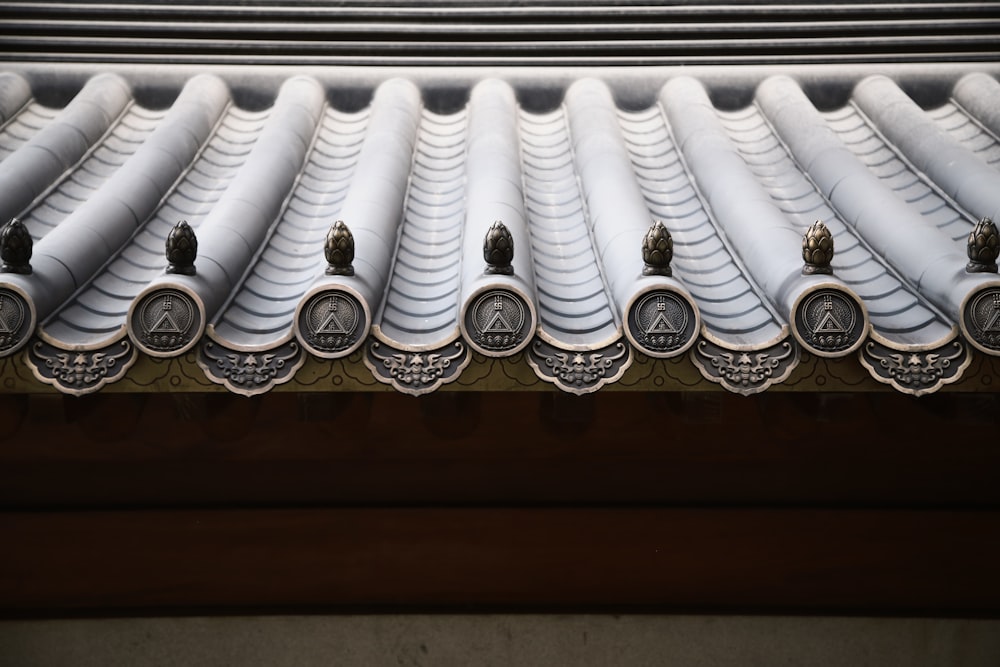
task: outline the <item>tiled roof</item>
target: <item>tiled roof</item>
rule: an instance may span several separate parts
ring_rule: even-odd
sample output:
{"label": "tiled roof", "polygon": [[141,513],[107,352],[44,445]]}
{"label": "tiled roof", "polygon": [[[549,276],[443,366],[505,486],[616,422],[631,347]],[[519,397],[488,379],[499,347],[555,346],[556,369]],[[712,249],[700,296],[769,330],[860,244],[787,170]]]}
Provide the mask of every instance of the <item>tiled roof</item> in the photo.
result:
{"label": "tiled roof", "polygon": [[586,72],[467,71],[447,80],[408,70],[275,72],[236,67],[204,73],[136,67],[104,72],[56,66],[12,67],[0,79],[0,216],[20,219],[2,232],[4,273],[0,274],[0,355],[22,355],[37,379],[70,394],[88,393],[123,378],[140,355],[161,359],[194,353],[206,378],[240,394],[257,394],[291,380],[307,359],[361,358],[374,378],[409,394],[427,393],[456,380],[474,358],[522,358],[540,378],[568,392],[587,393],[620,379],[637,357],[683,359],[710,381],[737,393],[754,394],[788,378],[804,354],[853,360],[878,380],[906,393],[925,394],[960,379],[976,355],[1000,355],[1000,284],[994,264],[1000,239],[985,218],[1000,219],[1000,86],[995,65],[960,66],[732,71],[656,69]]}
{"label": "tiled roof", "polygon": [[237,2],[194,0],[8,0],[0,5],[4,37],[0,45],[0,60],[64,62],[171,63],[419,66],[612,65],[772,64],[776,63],[996,61],[1000,9],[995,3],[923,0],[686,0],[682,2],[651,2],[647,0],[330,0],[241,0]]}

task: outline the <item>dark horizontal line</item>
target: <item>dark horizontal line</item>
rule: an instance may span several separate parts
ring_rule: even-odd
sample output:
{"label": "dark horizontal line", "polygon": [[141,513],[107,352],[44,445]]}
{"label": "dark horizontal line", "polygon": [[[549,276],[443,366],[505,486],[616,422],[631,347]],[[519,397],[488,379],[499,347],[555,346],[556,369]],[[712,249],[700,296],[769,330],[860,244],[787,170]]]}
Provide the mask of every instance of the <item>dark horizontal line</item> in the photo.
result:
{"label": "dark horizontal line", "polygon": [[666,54],[541,54],[536,51],[502,55],[474,55],[450,53],[420,54],[351,53],[334,55],[329,54],[219,53],[214,54],[165,52],[155,53],[119,53],[68,51],[36,53],[0,50],[0,61],[20,63],[64,63],[69,59],[76,63],[135,64],[260,65],[425,66],[457,67],[462,66],[518,66],[539,65],[584,66],[675,65],[858,64],[972,62],[995,62],[1000,59],[1000,49],[974,51],[891,51],[884,53],[858,52],[834,53],[758,53],[696,54],[688,53]]}
{"label": "dark horizontal line", "polygon": [[721,35],[747,33],[758,33],[769,38],[779,33],[805,33],[828,32],[849,40],[859,35],[883,31],[888,35],[900,32],[929,32],[933,36],[954,32],[979,32],[996,39],[1000,18],[980,19],[933,19],[820,21],[706,22],[677,23],[665,22],[529,23],[448,23],[437,21],[394,23],[382,21],[367,22],[321,21],[280,23],[257,21],[242,23],[222,23],[190,20],[176,21],[8,19],[0,17],[0,28],[7,32],[36,33],[43,37],[80,33],[128,37],[160,33],[189,34],[194,38],[206,33],[217,39],[220,35],[235,34],[244,39],[253,34],[286,34],[324,37],[353,34],[422,35],[450,35],[457,39],[482,39],[486,36],[537,34],[557,36],[572,36],[637,34],[664,35],[696,34]]}
{"label": "dark horizontal line", "polygon": [[479,19],[522,17],[569,17],[575,19],[584,16],[609,18],[662,16],[671,18],[739,16],[768,17],[791,15],[827,17],[848,14],[862,16],[923,14],[928,15],[996,15],[997,8],[987,3],[968,2],[810,3],[689,3],[677,5],[661,5],[653,3],[600,3],[570,0],[523,6],[508,6],[502,3],[440,3],[415,6],[405,2],[394,3],[383,1],[374,6],[362,1],[316,4],[243,3],[237,6],[198,3],[20,2],[5,3],[2,12],[11,15],[30,13],[68,17],[78,16],[133,16],[145,19],[160,17],[187,19],[212,16],[233,20],[268,18],[327,17],[342,19],[353,17],[376,17],[381,20],[418,17],[449,18],[473,17]]}
{"label": "dark horizontal line", "polygon": [[290,55],[369,51],[383,55],[408,51],[452,53],[474,53],[495,54],[519,51],[538,53],[552,53],[570,51],[593,54],[605,49],[634,52],[694,50],[701,49],[712,52],[736,50],[773,52],[792,49],[805,53],[823,51],[842,51],[850,48],[879,49],[895,49],[906,46],[937,48],[943,45],[959,51],[974,51],[976,46],[992,47],[998,43],[996,35],[963,35],[960,40],[952,36],[913,36],[879,35],[862,37],[761,38],[708,39],[604,40],[460,41],[451,40],[419,41],[352,39],[329,40],[235,39],[139,39],[102,37],[7,36],[4,41],[7,48],[44,48],[53,52],[68,53],[75,48],[99,53],[103,49],[128,50],[134,53],[157,51],[180,53],[195,51],[205,54],[222,51],[234,55],[259,51],[271,53],[278,48]]}

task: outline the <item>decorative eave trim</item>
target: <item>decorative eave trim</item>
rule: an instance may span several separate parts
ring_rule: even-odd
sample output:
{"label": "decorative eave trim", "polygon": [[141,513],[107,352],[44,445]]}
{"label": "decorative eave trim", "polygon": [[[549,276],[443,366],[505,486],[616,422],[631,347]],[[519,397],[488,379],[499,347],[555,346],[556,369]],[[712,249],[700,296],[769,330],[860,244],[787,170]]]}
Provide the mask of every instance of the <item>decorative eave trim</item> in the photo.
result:
{"label": "decorative eave trim", "polygon": [[536,336],[528,349],[527,358],[528,362],[540,379],[554,384],[564,391],[579,395],[592,393],[604,386],[620,379],[632,364],[634,355],[631,345],[624,338],[598,349],[577,351],[554,346]]}
{"label": "decorative eave trim", "polygon": [[267,393],[277,385],[289,382],[305,362],[306,356],[297,340],[290,340],[270,350],[258,350],[254,351],[236,350],[207,338],[199,347],[196,364],[204,371],[206,377],[214,383],[223,385],[231,392],[246,396],[251,396]]}
{"label": "decorative eave trim", "polygon": [[[138,353],[133,365],[117,381],[104,385],[102,392],[125,393],[179,393],[227,392],[230,388],[209,380],[197,360],[197,350],[177,357],[158,358]],[[835,359],[820,357],[801,350],[799,363],[785,380],[771,385],[767,392],[848,392],[881,393],[898,391],[897,386],[876,381],[854,355]],[[618,380],[604,385],[600,391],[655,392],[722,392],[720,385],[706,380],[688,355],[669,359],[657,359],[633,349],[633,361]],[[394,387],[376,380],[362,361],[363,351],[359,350],[345,358],[323,359],[304,353],[302,367],[284,384],[275,384],[270,391],[308,393],[394,391]],[[448,391],[551,391],[552,383],[541,380],[523,353],[507,358],[493,358],[473,353],[468,365],[457,380],[442,389]],[[969,346],[971,364],[959,378],[937,390],[961,393],[994,393],[1000,389],[1000,357],[980,353]],[[51,394],[60,391],[51,384],[39,382],[22,354],[0,358],[0,394]]]}
{"label": "decorative eave trim", "polygon": [[405,350],[370,336],[364,347],[363,361],[378,381],[390,385],[399,392],[414,396],[430,393],[458,379],[462,372],[469,364],[472,358],[471,350],[464,340],[458,339],[434,350],[416,351]]}
{"label": "decorative eave trim", "polygon": [[767,347],[751,350],[731,350],[701,337],[690,352],[691,361],[698,368],[705,379],[720,385],[729,391],[746,396],[763,392],[770,387],[787,379],[800,362],[800,349],[793,339],[787,338]]}
{"label": "decorative eave trim", "polygon": [[79,396],[96,392],[109,384],[121,380],[138,359],[138,352],[129,339],[124,338],[99,349],[68,349],[57,347],[37,338],[25,349],[24,360],[38,381],[55,387],[62,393]]}
{"label": "decorative eave trim", "polygon": [[916,396],[926,395],[938,391],[942,386],[959,381],[972,361],[969,346],[962,340],[957,338],[930,350],[903,350],[890,347],[872,339],[867,340],[858,352],[859,360],[875,380],[892,386],[900,392]]}

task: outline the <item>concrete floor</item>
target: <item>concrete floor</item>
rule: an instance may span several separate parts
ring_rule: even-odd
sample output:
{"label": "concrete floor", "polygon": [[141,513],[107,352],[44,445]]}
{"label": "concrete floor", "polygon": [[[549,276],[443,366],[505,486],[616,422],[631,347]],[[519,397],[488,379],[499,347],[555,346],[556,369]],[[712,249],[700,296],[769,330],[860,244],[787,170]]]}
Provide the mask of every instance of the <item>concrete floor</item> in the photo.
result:
{"label": "concrete floor", "polygon": [[376,615],[370,616],[299,616],[18,621],[0,621],[0,667],[108,667],[150,665],[169,667],[232,666],[428,665],[574,665],[676,665],[686,667],[758,666],[877,667],[997,667],[1000,663],[1000,620],[793,617],[594,615]]}

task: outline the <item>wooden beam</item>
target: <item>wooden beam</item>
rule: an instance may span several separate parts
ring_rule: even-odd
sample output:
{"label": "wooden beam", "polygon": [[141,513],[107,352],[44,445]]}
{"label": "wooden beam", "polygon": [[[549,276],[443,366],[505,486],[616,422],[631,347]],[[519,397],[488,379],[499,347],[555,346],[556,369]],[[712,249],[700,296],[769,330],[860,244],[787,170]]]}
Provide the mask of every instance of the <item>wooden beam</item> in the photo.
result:
{"label": "wooden beam", "polygon": [[555,393],[501,393],[441,393],[417,399],[395,394],[270,395],[252,400],[230,395],[100,395],[82,398],[35,396],[0,403],[8,433],[0,433],[0,509],[101,509],[315,505],[461,505],[568,504],[741,505],[906,508],[1000,508],[1000,485],[995,482],[1000,450],[991,439],[1000,410],[996,395],[937,395],[918,400],[898,395],[769,395],[751,399],[725,394],[602,394],[582,399]]}
{"label": "wooden beam", "polygon": [[837,613],[1000,614],[1000,512],[713,509],[502,508],[480,509],[408,508],[204,511],[148,511],[0,514],[0,614],[19,615],[195,611],[199,613],[220,609],[299,610],[349,608],[413,610],[446,608],[487,609],[615,608],[669,610]]}

